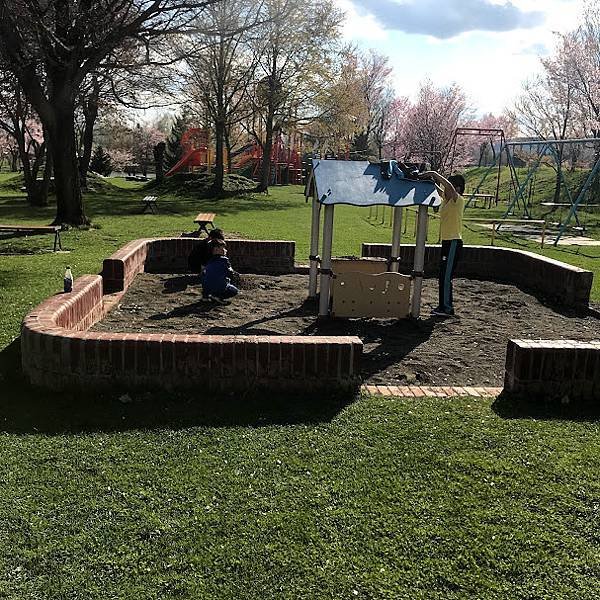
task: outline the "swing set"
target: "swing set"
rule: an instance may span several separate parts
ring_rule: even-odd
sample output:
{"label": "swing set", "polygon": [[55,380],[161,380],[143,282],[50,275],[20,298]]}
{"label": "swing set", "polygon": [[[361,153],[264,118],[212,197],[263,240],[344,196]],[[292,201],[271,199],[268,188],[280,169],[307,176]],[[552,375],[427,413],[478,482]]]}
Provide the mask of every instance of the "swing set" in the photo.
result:
{"label": "swing set", "polygon": [[[494,154],[493,162],[487,167],[473,191],[465,194],[465,207],[481,198],[485,201],[488,200],[490,207],[492,203],[497,205],[499,201],[499,197],[501,170],[502,155],[507,144],[506,138],[503,129],[491,128],[460,127],[455,129],[451,142],[448,157],[443,167],[443,171],[449,174],[453,173],[460,146],[460,140],[464,138],[486,138],[489,142]],[[495,173],[496,181],[495,194],[485,194],[481,193],[481,189],[492,173]],[[500,146],[497,151],[495,148],[496,144]]]}
{"label": "swing set", "polygon": [[[600,206],[590,202],[591,188],[596,178],[600,173],[600,139],[594,138],[571,139],[526,140],[505,142],[505,149],[511,177],[511,192],[506,210],[503,217],[504,221],[520,210],[524,218],[532,219],[530,208],[539,171],[546,157],[550,157],[553,161],[568,202],[542,202],[541,206],[553,209],[561,209],[568,208],[567,215],[556,224],[558,231],[553,245],[557,246],[560,240],[570,227],[574,219],[576,224],[573,228],[577,233],[584,235],[587,227],[587,215],[590,209]],[[565,178],[562,162],[563,153],[558,148],[575,145],[592,146],[594,154],[593,163],[586,179],[577,191],[573,192]],[[524,178],[517,165],[519,157],[514,153],[525,149],[535,152],[535,158],[528,166]],[[580,210],[586,210],[585,223],[580,219]]]}

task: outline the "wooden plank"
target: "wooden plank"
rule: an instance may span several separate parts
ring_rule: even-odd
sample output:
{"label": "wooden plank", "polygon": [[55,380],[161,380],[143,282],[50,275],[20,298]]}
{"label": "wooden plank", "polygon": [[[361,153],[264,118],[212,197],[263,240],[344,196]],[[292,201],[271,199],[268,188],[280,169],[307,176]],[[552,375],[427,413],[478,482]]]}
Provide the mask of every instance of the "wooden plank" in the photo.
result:
{"label": "wooden plank", "polygon": [[196,217],[194,221],[196,223],[212,223],[217,215],[214,213],[201,213],[196,216]]}
{"label": "wooden plank", "polygon": [[20,226],[12,225],[0,225],[0,230],[5,231],[16,231],[20,232],[31,231],[43,233],[43,232],[50,233],[54,233],[61,230],[61,226],[26,226],[18,225]]}

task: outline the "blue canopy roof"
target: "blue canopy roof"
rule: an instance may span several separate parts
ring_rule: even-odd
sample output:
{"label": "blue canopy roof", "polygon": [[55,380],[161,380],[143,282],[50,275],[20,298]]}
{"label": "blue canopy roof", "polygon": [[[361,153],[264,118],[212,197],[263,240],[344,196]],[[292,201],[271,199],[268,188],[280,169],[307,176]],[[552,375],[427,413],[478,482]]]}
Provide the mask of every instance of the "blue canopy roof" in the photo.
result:
{"label": "blue canopy roof", "polygon": [[316,187],[317,200],[323,205],[344,204],[359,206],[385,205],[402,207],[417,205],[437,206],[441,205],[441,199],[433,182],[427,181],[414,181],[400,178],[394,175],[388,180],[382,177],[379,165],[363,161],[314,160],[312,185]]}

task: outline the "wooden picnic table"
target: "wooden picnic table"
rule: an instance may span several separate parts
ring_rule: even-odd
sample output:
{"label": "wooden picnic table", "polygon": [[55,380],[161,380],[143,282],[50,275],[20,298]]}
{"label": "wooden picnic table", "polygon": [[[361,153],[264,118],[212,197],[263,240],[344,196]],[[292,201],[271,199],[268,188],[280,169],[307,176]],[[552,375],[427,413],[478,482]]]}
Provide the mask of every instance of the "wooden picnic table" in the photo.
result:
{"label": "wooden picnic table", "polygon": [[141,213],[145,213],[149,208],[152,213],[158,214],[158,208],[157,203],[158,197],[154,196],[147,196],[142,199],[143,204],[144,202],[144,207]]}
{"label": "wooden picnic table", "polygon": [[0,232],[5,231],[25,235],[36,235],[50,233],[54,233],[54,252],[56,252],[57,248],[62,249],[60,234],[62,228],[58,225],[45,226],[25,225],[12,225],[0,224]]}
{"label": "wooden picnic table", "polygon": [[477,206],[477,202],[479,199],[483,200],[484,207],[490,208],[492,207],[492,203],[495,199],[495,195],[491,194],[478,193],[474,194],[464,194],[467,199],[467,203],[469,204],[473,201],[472,205],[476,208]]}
{"label": "wooden picnic table", "polygon": [[209,224],[213,230],[214,228],[214,220],[217,214],[213,213],[199,213],[194,220],[194,223],[198,224],[199,228],[197,233],[201,233],[203,231],[208,235],[208,231],[207,227]]}

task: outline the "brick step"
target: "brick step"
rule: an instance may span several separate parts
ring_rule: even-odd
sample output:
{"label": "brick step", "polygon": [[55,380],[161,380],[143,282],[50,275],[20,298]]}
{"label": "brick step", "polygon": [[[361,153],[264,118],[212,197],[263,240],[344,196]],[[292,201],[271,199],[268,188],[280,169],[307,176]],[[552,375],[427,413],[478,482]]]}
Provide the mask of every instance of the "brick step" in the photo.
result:
{"label": "brick step", "polygon": [[471,397],[494,398],[502,394],[503,388],[499,387],[442,386],[406,386],[384,385],[362,385],[361,391],[370,395],[378,395],[387,397],[391,396],[396,397]]}

